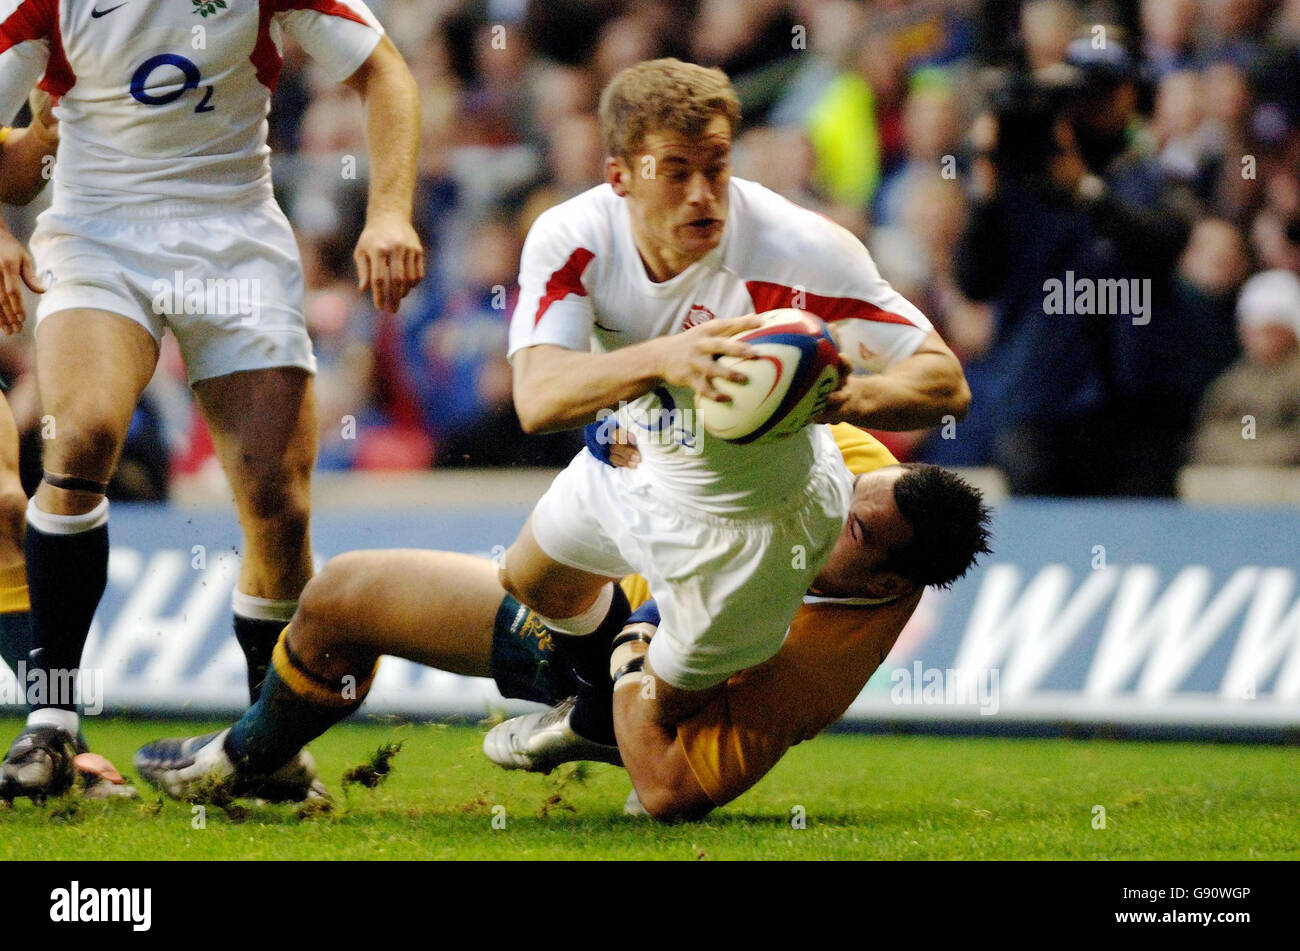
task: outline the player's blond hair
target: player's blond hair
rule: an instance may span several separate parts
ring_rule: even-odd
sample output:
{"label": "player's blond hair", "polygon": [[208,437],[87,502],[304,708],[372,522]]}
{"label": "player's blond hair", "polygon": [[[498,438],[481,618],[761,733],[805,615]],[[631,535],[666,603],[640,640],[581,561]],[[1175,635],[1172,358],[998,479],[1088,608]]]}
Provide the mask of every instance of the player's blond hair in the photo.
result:
{"label": "player's blond hair", "polygon": [[657,131],[672,131],[691,138],[699,137],[717,114],[726,118],[734,135],[740,121],[740,103],[728,77],[722,70],[686,63],[674,57],[640,62],[622,70],[603,89],[599,106],[599,115],[603,139],[609,155],[629,159],[648,134]]}

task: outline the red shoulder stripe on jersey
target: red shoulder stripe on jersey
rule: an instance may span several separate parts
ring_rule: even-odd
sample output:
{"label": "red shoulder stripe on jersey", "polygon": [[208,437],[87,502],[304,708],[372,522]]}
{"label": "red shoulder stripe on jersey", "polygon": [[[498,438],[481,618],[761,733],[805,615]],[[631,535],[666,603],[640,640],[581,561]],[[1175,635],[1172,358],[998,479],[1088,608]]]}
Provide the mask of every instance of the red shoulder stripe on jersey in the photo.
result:
{"label": "red shoulder stripe on jersey", "polygon": [[66,58],[61,40],[58,16],[58,0],[24,0],[0,25],[0,53],[29,40],[48,39],[50,50],[45,73],[39,84],[40,88],[52,95],[61,96],[75,85],[75,77]]}
{"label": "red shoulder stripe on jersey", "polygon": [[38,86],[49,95],[57,97],[65,95],[76,83],[76,77],[66,57],[62,42],[60,25],[57,10],[57,0],[50,0],[54,9],[50,50],[45,73]]}
{"label": "red shoulder stripe on jersey", "polygon": [[572,253],[564,264],[552,274],[545,287],[545,292],[539,303],[535,319],[535,327],[552,304],[572,294],[587,296],[586,288],[581,284],[581,278],[586,268],[595,255],[591,251],[584,248],[578,248]]}
{"label": "red shoulder stripe on jersey", "polygon": [[254,66],[257,80],[269,90],[274,91],[282,65],[282,58],[280,52],[270,34],[271,19],[278,10],[277,0],[259,0],[259,16],[257,36],[249,59]]}
{"label": "red shoulder stripe on jersey", "polygon": [[801,297],[801,309],[814,314],[828,322],[849,319],[858,319],[913,326],[914,322],[899,314],[887,311],[869,302],[853,298],[824,296],[774,283],[759,281],[747,281],[746,287],[754,303],[756,314],[771,310],[792,307],[797,293]]}
{"label": "red shoulder stripe on jersey", "polygon": [[57,17],[57,0],[26,0],[17,6],[4,21],[0,23],[0,53],[29,40],[44,39],[51,36]]}

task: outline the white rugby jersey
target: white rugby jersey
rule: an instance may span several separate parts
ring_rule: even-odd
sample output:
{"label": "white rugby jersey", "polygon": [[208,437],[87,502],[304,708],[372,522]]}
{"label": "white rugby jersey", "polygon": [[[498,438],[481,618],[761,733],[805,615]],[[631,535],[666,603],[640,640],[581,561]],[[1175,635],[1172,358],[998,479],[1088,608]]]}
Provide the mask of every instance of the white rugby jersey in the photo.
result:
{"label": "white rugby jersey", "polygon": [[[719,245],[676,277],[658,284],[648,277],[634,242],[626,204],[608,185],[598,186],[547,211],[534,222],[524,246],[520,274],[520,294],[510,327],[510,354],[539,343],[602,352],[685,330],[707,320],[797,306],[833,324],[844,355],[858,368],[878,372],[915,352],[932,327],[926,317],[884,281],[865,247],[849,231],[757,184],[732,177],[725,228]],[[696,423],[693,392],[689,388],[660,386],[620,410],[623,424],[636,434],[643,461],[637,470],[653,490],[706,511],[727,515],[791,496],[807,482],[812,463],[814,426],[786,439],[753,446],[737,446],[709,435]]]}
{"label": "white rugby jersey", "polygon": [[0,125],[12,121],[34,84],[59,98],[60,146],[54,174],[54,207],[64,213],[147,212],[146,205],[162,210],[169,204],[234,204],[272,194],[266,116],[281,66],[281,31],[289,32],[335,81],[348,78],[368,57],[382,36],[382,27],[361,0],[0,0]]}

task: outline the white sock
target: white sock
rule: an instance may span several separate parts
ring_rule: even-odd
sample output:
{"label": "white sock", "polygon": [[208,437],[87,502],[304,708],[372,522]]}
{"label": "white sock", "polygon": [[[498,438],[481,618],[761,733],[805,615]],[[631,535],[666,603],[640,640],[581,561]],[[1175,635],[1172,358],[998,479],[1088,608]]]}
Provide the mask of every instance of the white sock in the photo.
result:
{"label": "white sock", "polygon": [[32,498],[29,502],[26,513],[28,523],[44,533],[54,535],[71,535],[91,531],[107,523],[109,511],[109,501],[104,497],[90,512],[74,515],[50,514],[37,506],[36,499]]}
{"label": "white sock", "polygon": [[298,603],[297,599],[289,600],[277,600],[251,596],[240,591],[236,588],[232,594],[232,608],[234,613],[250,620],[262,620],[288,622],[292,619]]}
{"label": "white sock", "polygon": [[70,736],[75,737],[79,729],[79,716],[77,712],[53,707],[46,707],[30,712],[27,719],[27,727],[54,727],[64,731]]}
{"label": "white sock", "polygon": [[548,627],[557,632],[574,636],[584,636],[592,634],[598,629],[609,613],[614,595],[614,582],[609,582],[602,588],[593,604],[581,614],[561,619],[551,619],[540,615],[536,616]]}

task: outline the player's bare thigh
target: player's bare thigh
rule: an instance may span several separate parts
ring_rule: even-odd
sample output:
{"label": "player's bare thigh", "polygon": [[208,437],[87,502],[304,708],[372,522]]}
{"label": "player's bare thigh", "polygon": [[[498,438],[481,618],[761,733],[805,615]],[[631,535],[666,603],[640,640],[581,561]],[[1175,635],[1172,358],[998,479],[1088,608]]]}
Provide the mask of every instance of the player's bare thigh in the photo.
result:
{"label": "player's bare thigh", "polygon": [[314,392],[310,373],[296,367],[277,367],[232,373],[196,382],[194,392],[213,437],[216,454],[231,484],[247,545],[240,572],[240,590],[252,596],[291,600],[298,596],[312,572],[309,534],[310,478],[316,455],[317,433]]}
{"label": "player's bare thigh", "polygon": [[194,392],[230,476],[257,475],[260,466],[289,470],[286,474],[299,478],[308,478],[316,454],[315,400],[311,374],[297,367],[274,367],[232,373],[199,381],[194,384]]}
{"label": "player's bare thigh", "polygon": [[546,617],[557,619],[568,618],[580,614],[592,605],[605,583],[619,579],[594,574],[559,563],[549,556],[538,544],[532,530],[531,516],[516,540],[506,552],[500,570],[500,585],[524,604]]}
{"label": "player's bare thigh", "polygon": [[[43,465],[46,471],[107,484],[116,465],[134,409],[157,364],[158,344],[143,326],[120,314],[94,309],[68,309],[43,318],[36,329],[37,380],[44,416]],[[90,511],[101,497],[96,493],[56,489],[42,482],[36,496],[39,507],[52,514],[75,514]]]}
{"label": "player's bare thigh", "polygon": [[504,596],[492,561],[458,553],[409,549],[354,551],[331,559],[305,589],[290,630],[294,651],[310,668],[325,676],[348,674],[358,658],[366,662],[383,653],[466,676],[489,676],[494,621]]}

